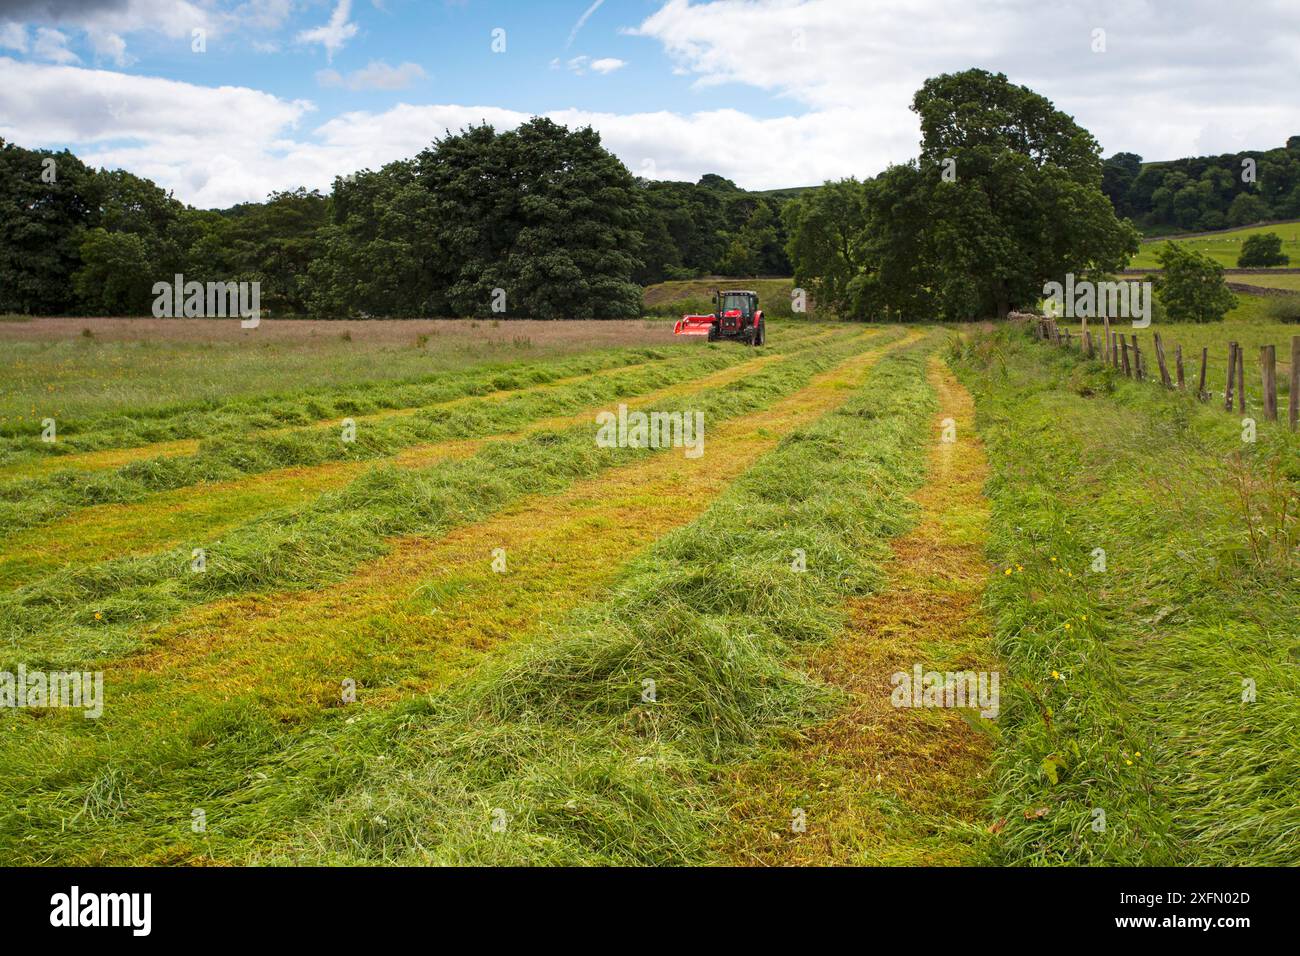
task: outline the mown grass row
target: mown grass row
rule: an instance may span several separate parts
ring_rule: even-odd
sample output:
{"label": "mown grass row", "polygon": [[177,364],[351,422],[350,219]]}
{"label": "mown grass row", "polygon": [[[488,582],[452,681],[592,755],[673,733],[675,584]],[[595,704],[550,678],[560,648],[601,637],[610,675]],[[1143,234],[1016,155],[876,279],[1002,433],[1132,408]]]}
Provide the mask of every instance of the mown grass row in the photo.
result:
{"label": "mown grass row", "polygon": [[[198,542],[149,557],[116,560],[60,572],[0,597],[0,657],[54,670],[125,653],[139,647],[149,625],[168,619],[184,607],[242,593],[322,586],[347,576],[357,564],[384,552],[387,538],[407,534],[435,534],[482,519],[524,495],[554,492],[647,450],[597,448],[593,422],[557,431],[544,431],[515,440],[494,442],[470,459],[445,461],[424,469],[374,468],[338,491],[328,493],[299,508],[268,513],[235,529],[216,541]],[[803,387],[814,374],[900,334],[896,331],[868,339],[855,335],[767,366],[736,382],[651,405],[652,410],[704,412],[706,422],[720,422],[764,406]],[[204,548],[207,566],[201,574],[191,571],[191,548]]]}
{"label": "mown grass row", "polygon": [[[371,757],[386,754],[385,738],[407,720],[400,712],[385,724],[361,705],[345,714],[328,711],[317,728],[288,728],[252,697],[212,699],[178,728],[161,721],[157,733],[124,749],[115,722],[26,722],[30,729],[3,740],[5,808],[0,814],[0,843],[9,855],[31,861],[186,860],[205,853],[224,858],[258,856],[268,843],[289,841],[297,817],[335,796]],[[730,484],[726,501],[746,505],[729,544],[706,526],[641,566],[655,567],[676,553],[690,557],[698,540],[712,543],[692,558],[692,577],[718,600],[728,602],[753,587],[752,605],[736,623],[748,627],[749,614],[762,623],[768,606],[783,607],[786,622],[815,628],[837,616],[809,603],[838,589],[872,585],[875,564],[859,561],[853,538],[883,535],[903,503],[888,501],[874,481],[892,481],[891,451],[877,440],[891,423],[892,402],[906,403],[908,389],[897,389],[898,380],[914,381],[918,361],[909,357],[906,370],[892,372],[844,414],[787,443],[762,480],[744,479],[744,497]],[[728,696],[730,665],[706,659],[680,662],[682,667],[721,667],[706,695]],[[71,730],[113,742],[107,762],[102,753],[71,747],[62,735]],[[808,549],[812,575],[789,574],[788,546]],[[746,381],[740,394],[728,395],[742,410],[763,407],[762,394]],[[867,485],[848,497],[831,491],[837,483],[865,476]],[[205,810],[207,835],[190,833],[191,808]],[[837,536],[803,525],[802,514],[836,524]],[[832,470],[833,452],[855,455],[854,471]],[[676,688],[671,673],[659,675],[678,694],[698,679],[684,672]],[[744,541],[747,549],[731,556],[715,578],[716,558]],[[749,640],[767,646],[767,635],[741,636],[741,651],[750,654]],[[641,454],[624,448],[619,460],[634,460]],[[767,661],[762,670],[780,672],[779,662]],[[819,462],[804,473],[805,459]]]}
{"label": "mown grass row", "polygon": [[[341,427],[332,425],[261,434],[217,436],[203,443],[195,455],[147,459],[105,472],[86,474],[67,472],[0,483],[0,527],[8,534],[49,522],[83,506],[140,501],[148,495],[207,482],[217,482],[294,466],[312,466],[339,461],[378,460],[415,445],[498,434],[527,425],[534,420],[576,412],[600,402],[611,401],[673,385],[753,360],[760,351],[718,346],[695,350],[681,359],[632,368],[615,374],[594,376],[550,389],[522,392],[504,399],[483,399],[445,408],[429,408],[407,415],[357,424],[354,441],[345,441]],[[800,349],[797,341],[765,352],[775,354]]]}
{"label": "mown grass row", "polygon": [[220,402],[193,402],[140,410],[123,411],[82,419],[58,420],[58,440],[52,444],[41,441],[39,425],[15,425],[0,431],[8,440],[0,456],[0,468],[31,458],[58,458],[75,453],[112,448],[130,448],[157,442],[206,437],[215,434],[311,424],[320,421],[417,406],[542,384],[561,378],[669,358],[674,351],[663,347],[601,351],[549,362],[533,362],[511,366],[481,366],[399,381],[370,381],[341,387],[301,389],[285,393]]}
{"label": "mown grass row", "polygon": [[978,400],[980,427],[993,467],[991,552],[1000,565],[988,598],[1000,655],[1006,662],[996,775],[998,831],[991,843],[994,862],[1018,864],[1198,865],[1294,863],[1300,816],[1295,796],[1300,776],[1300,653],[1297,560],[1300,466],[1296,436],[1261,421],[1256,442],[1244,443],[1241,419],[1182,396],[1118,378],[1114,372],[1071,354],[1035,345],[1014,329],[976,337],[960,354],[961,375]]}
{"label": "mown grass row", "polygon": [[[674,347],[626,347],[591,350],[572,355],[519,361],[482,360],[468,366],[448,368],[436,355],[428,358],[429,372],[416,372],[413,366],[403,376],[323,385],[298,385],[290,391],[275,388],[257,396],[173,402],[155,407],[130,406],[96,414],[57,416],[57,442],[42,442],[40,419],[55,415],[55,408],[33,408],[34,420],[0,424],[0,468],[101,449],[136,447],[153,443],[207,437],[216,434],[305,425],[346,416],[358,416],[545,384],[563,378],[676,357],[682,350]],[[794,341],[810,332],[798,326],[782,332],[781,341]],[[248,362],[266,361],[255,349],[245,355]],[[11,368],[5,374],[15,376],[21,373]]]}
{"label": "mown grass row", "polygon": [[[783,440],[694,523],[667,536],[631,565],[610,600],[578,612],[554,633],[488,665],[463,686],[380,714],[359,714],[355,726],[336,721],[319,741],[279,769],[283,784],[307,796],[310,781],[331,781],[297,812],[310,811],[284,849],[257,858],[311,863],[672,864],[707,862],[726,813],[713,773],[721,765],[742,760],[778,726],[789,729],[823,716],[838,704],[835,696],[789,665],[793,647],[840,633],[844,598],[878,588],[887,540],[905,527],[913,508],[906,496],[918,477],[932,399],[923,374],[924,348],[912,348],[882,359],[864,388],[839,409]],[[324,741],[332,751],[354,754],[349,781],[334,775]],[[807,572],[797,574],[790,565],[795,548],[806,552]]]}

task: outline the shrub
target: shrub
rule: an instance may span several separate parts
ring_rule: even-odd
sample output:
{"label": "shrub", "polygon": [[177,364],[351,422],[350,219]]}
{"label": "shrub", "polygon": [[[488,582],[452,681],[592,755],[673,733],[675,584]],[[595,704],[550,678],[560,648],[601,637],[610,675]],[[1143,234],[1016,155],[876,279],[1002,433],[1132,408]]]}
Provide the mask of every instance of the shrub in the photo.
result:
{"label": "shrub", "polygon": [[1154,290],[1172,321],[1195,322],[1200,323],[1220,321],[1238,302],[1225,283],[1223,268],[1207,256],[1171,241],[1158,257],[1164,272],[1156,281]]}
{"label": "shrub", "polygon": [[1270,321],[1288,323],[1300,323],[1300,295],[1286,295],[1269,298],[1264,308],[1265,317]]}
{"label": "shrub", "polygon": [[1244,240],[1237,262],[1239,268],[1256,268],[1289,265],[1289,256],[1282,253],[1282,240],[1275,232],[1250,235]]}

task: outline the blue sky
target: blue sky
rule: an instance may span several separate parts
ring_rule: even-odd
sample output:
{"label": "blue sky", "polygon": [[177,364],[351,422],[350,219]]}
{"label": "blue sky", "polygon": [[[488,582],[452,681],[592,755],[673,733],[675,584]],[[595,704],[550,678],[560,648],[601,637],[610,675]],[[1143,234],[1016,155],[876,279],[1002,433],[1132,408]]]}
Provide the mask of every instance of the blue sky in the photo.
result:
{"label": "blue sky", "polygon": [[[484,120],[504,129],[539,114],[569,125],[591,125],[634,172],[653,178],[693,179],[714,171],[750,188],[773,188],[876,173],[916,154],[918,130],[909,99],[926,77],[976,66],[1001,72],[1043,93],[1094,133],[1107,154],[1126,149],[1151,159],[1274,147],[1300,131],[1300,2],[1255,0],[1248,15],[1215,0],[559,0],[0,0],[0,137],[30,147],[69,147],[92,164],[131,169],[198,206],[220,207],[299,185],[327,189],[334,176],[412,155],[446,130]],[[195,28],[206,30],[206,51],[191,51]],[[495,29],[504,30],[505,52],[492,51]]]}
{"label": "blue sky", "polygon": [[[646,0],[553,0],[533,3],[505,0],[450,2],[443,0],[352,0],[348,18],[357,31],[332,58],[321,44],[296,42],[297,34],[328,22],[338,0],[295,3],[279,28],[223,33],[211,39],[203,56],[192,54],[190,38],[141,31],[129,44],[127,72],[162,76],[202,85],[245,83],[290,99],[312,99],[324,114],[360,109],[381,109],[398,102],[486,103],[532,114],[566,106],[602,111],[628,112],[735,107],[757,115],[778,115],[789,110],[774,98],[740,84],[696,88],[693,76],[673,74],[673,62],[656,40],[627,34],[658,6]],[[331,68],[346,77],[376,61],[395,66],[412,62],[426,73],[397,90],[330,88],[318,83],[317,72]],[[68,29],[69,47],[88,64],[112,65],[112,60],[97,56],[86,34]],[[604,59],[619,59],[623,65],[608,73],[593,72],[588,64]],[[492,52],[493,31],[505,29],[505,53]],[[275,46],[275,52],[260,52],[256,45]]]}

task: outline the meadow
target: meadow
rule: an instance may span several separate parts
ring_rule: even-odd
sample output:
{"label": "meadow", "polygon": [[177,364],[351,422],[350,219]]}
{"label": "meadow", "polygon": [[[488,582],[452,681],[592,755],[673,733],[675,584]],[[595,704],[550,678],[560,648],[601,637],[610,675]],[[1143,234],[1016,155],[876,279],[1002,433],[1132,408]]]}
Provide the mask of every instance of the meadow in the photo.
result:
{"label": "meadow", "polygon": [[[20,393],[0,454],[0,671],[103,672],[104,711],[96,720],[59,707],[17,707],[0,715],[0,862],[24,864],[1028,864],[1284,862],[1296,827],[1295,616],[1296,436],[1264,422],[1257,445],[1242,447],[1233,415],[1034,342],[1018,328],[882,326],[774,318],[767,347],[673,340],[664,323],[264,323],[265,339],[174,323],[154,342],[145,324],[7,323],[2,383]],[[892,676],[915,667],[1002,674],[1002,713],[892,706]],[[598,445],[595,414],[618,407],[705,415],[705,452]],[[1162,328],[1168,342],[1285,340],[1248,299],[1222,326]],[[34,385],[75,358],[81,369],[112,366],[125,385],[42,399]],[[57,440],[42,442],[39,421],[58,405]],[[700,291],[686,286],[663,295],[672,310]],[[1109,556],[1105,574],[1089,572],[1096,547]]]}
{"label": "meadow", "polygon": [[[1159,268],[1158,255],[1167,242],[1174,241],[1207,256],[1226,268],[1236,268],[1242,242],[1251,234],[1276,233],[1282,240],[1282,252],[1291,258],[1291,267],[1300,267],[1300,222],[1283,222],[1275,224],[1252,226],[1204,235],[1175,236],[1168,239],[1146,239],[1129,264],[1131,268]],[[1255,281],[1253,276],[1246,281]]]}

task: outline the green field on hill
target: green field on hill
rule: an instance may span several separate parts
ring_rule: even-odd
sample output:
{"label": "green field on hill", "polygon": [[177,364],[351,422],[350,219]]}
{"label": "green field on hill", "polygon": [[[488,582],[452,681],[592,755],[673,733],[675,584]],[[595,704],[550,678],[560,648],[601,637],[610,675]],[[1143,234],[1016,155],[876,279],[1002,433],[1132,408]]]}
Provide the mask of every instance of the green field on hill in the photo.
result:
{"label": "green field on hill", "polygon": [[1283,252],[1291,257],[1290,266],[1300,268],[1300,222],[1288,222],[1269,225],[1259,225],[1207,235],[1145,240],[1138,253],[1129,264],[1133,268],[1159,268],[1159,262],[1157,257],[1168,241],[1175,241],[1208,256],[1226,268],[1236,268],[1242,243],[1248,236],[1266,233],[1275,233],[1283,239]]}

